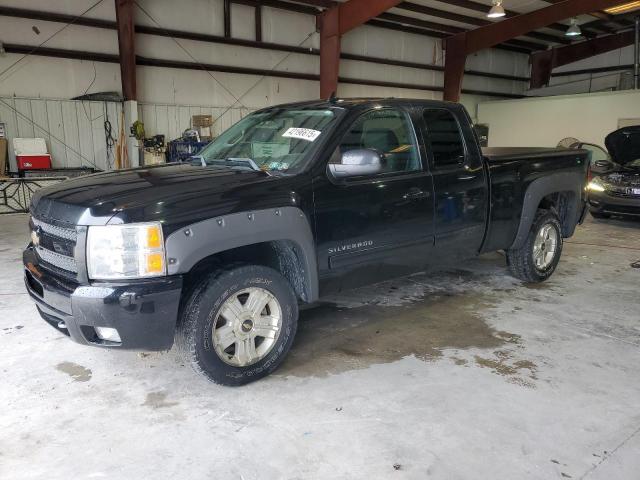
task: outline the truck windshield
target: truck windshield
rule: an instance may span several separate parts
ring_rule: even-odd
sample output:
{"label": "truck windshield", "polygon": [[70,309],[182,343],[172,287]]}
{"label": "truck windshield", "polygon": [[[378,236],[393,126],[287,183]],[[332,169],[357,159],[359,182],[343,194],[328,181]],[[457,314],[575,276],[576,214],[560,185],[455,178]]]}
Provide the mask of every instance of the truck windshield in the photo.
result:
{"label": "truck windshield", "polygon": [[241,165],[252,165],[263,171],[292,173],[302,170],[310,160],[312,152],[322,136],[330,129],[336,118],[336,112],[328,109],[320,110],[304,110],[277,109],[249,115],[226,131],[200,152],[193,163],[201,163],[214,166],[227,165],[232,168]]}

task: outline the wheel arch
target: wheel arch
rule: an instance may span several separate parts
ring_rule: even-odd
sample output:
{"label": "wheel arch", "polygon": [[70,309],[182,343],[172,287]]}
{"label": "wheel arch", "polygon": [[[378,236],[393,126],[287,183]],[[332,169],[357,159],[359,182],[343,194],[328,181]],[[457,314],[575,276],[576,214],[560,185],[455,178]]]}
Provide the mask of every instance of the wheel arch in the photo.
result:
{"label": "wheel arch", "polygon": [[513,242],[509,248],[514,249],[520,248],[526,240],[528,233],[535,218],[536,211],[540,208],[554,208],[558,214],[562,228],[562,237],[567,238],[572,236],[581,214],[580,206],[582,196],[583,174],[577,173],[559,173],[537,179],[530,184],[525,193],[520,221],[516,235]]}
{"label": "wheel arch", "polygon": [[319,291],[317,266],[313,236],[307,217],[299,208],[293,207],[278,208],[236,213],[210,219],[183,227],[169,235],[166,240],[168,274],[185,274],[190,278],[196,277],[204,270],[208,270],[233,263],[253,263],[271,267],[280,272],[290,283],[298,298],[307,303],[317,300]]}

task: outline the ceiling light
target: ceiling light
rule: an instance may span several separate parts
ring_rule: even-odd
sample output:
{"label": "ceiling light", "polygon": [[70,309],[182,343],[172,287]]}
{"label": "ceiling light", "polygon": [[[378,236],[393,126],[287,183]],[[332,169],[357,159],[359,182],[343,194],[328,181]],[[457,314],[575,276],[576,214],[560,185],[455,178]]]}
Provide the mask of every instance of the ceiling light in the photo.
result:
{"label": "ceiling light", "polygon": [[487,15],[488,18],[498,18],[503,17],[507,14],[502,6],[502,0],[492,0],[492,6]]}
{"label": "ceiling light", "polygon": [[619,14],[624,13],[635,10],[640,9],[640,1],[632,1],[603,10],[609,14]]}
{"label": "ceiling light", "polygon": [[569,36],[571,37],[576,36],[580,36],[582,32],[577,22],[577,17],[576,19],[575,17],[571,19],[571,23],[569,27],[565,32],[565,36]]}

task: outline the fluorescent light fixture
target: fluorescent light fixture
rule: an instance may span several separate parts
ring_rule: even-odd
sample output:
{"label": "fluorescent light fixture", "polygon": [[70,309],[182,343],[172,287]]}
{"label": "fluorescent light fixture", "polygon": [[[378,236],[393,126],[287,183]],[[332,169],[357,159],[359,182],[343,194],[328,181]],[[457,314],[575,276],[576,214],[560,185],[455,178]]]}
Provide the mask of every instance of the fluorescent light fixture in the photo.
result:
{"label": "fluorescent light fixture", "polygon": [[492,0],[492,6],[487,15],[488,18],[498,18],[503,17],[507,14],[506,13],[502,5],[502,0]]}
{"label": "fluorescent light fixture", "polygon": [[571,23],[565,33],[565,36],[569,36],[571,37],[576,36],[580,36],[582,32],[577,22],[577,17],[576,19],[575,17],[571,19]]}
{"label": "fluorescent light fixture", "polygon": [[614,15],[628,12],[640,9],[640,1],[633,1],[625,3],[603,10],[607,13]]}

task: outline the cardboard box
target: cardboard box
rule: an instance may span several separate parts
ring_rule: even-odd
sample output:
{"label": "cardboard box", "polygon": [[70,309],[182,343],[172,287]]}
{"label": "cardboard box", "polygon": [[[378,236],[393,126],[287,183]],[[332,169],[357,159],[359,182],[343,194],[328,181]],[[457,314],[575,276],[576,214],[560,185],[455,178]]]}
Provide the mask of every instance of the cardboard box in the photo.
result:
{"label": "cardboard box", "polygon": [[156,152],[145,150],[144,153],[144,166],[151,165],[156,165],[165,163],[165,156],[164,152]]}
{"label": "cardboard box", "polygon": [[211,138],[211,127],[200,127],[198,130],[199,135],[201,141],[209,141]]}
{"label": "cardboard box", "polygon": [[194,128],[207,127],[211,127],[213,124],[213,119],[212,115],[193,115],[192,118],[192,125]]}

